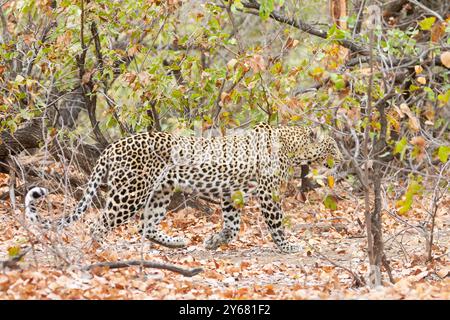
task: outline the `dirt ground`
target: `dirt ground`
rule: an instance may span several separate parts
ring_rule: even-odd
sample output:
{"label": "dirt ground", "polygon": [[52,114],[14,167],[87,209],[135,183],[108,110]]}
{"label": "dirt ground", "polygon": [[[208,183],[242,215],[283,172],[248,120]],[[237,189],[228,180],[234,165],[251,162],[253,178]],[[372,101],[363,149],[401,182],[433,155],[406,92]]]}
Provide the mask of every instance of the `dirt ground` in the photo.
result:
{"label": "dirt ground", "polygon": [[[8,260],[33,244],[33,249],[13,268],[4,268],[0,274],[0,299],[450,299],[450,258],[449,254],[450,234],[450,198],[443,199],[437,216],[433,252],[434,261],[426,262],[424,234],[416,226],[427,217],[425,197],[418,199],[414,210],[403,216],[392,215],[396,208],[387,208],[383,216],[385,247],[395,284],[390,283],[387,274],[383,269],[384,287],[356,286],[352,273],[364,279],[368,276],[367,248],[364,225],[363,200],[355,196],[349,188],[342,185],[331,191],[339,195],[338,208],[333,211],[325,208],[322,200],[329,190],[318,189],[307,194],[306,201],[298,194],[285,198],[282,203],[286,213],[285,226],[291,240],[303,244],[303,250],[296,254],[282,254],[277,250],[270,237],[255,201],[251,200],[243,211],[241,230],[237,240],[214,251],[205,250],[203,240],[213,232],[219,230],[221,223],[220,211],[217,207],[210,216],[190,208],[168,214],[161,227],[168,233],[188,238],[190,242],[186,249],[170,249],[142,240],[136,233],[136,221],[115,230],[101,246],[92,242],[88,234],[89,220],[99,212],[92,208],[84,221],[77,222],[61,235],[27,228],[23,223],[23,208],[19,207],[13,212],[8,201],[0,202],[0,260]],[[130,260],[143,259],[155,262],[169,263],[185,268],[201,267],[204,271],[190,278],[167,270],[133,267],[116,269],[96,268],[84,272],[81,267],[97,262]],[[75,204],[57,195],[51,195],[40,205],[44,214],[55,215],[62,212],[64,207],[68,213]]]}

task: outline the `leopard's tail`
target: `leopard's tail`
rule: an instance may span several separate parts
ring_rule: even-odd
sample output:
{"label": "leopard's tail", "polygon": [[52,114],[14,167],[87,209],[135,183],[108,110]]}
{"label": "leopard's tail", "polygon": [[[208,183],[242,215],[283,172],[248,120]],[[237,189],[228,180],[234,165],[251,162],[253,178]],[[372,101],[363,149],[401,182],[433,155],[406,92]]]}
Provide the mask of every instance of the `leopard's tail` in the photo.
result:
{"label": "leopard's tail", "polygon": [[27,219],[33,223],[37,223],[45,228],[49,228],[55,224],[57,229],[61,229],[73,222],[78,220],[85,212],[90,205],[97,192],[97,189],[108,172],[108,164],[105,157],[101,156],[97,162],[93,170],[82,198],[77,205],[76,209],[72,213],[61,218],[55,221],[48,219],[43,219],[37,211],[35,204],[38,199],[48,194],[48,190],[40,187],[35,187],[29,190],[25,198],[25,215]]}

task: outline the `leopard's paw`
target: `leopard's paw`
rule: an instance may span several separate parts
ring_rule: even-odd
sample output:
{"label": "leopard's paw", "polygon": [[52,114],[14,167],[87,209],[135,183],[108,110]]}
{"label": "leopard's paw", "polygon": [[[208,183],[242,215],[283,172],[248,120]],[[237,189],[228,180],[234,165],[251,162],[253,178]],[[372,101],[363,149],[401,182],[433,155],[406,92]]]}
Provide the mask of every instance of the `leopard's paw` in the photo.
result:
{"label": "leopard's paw", "polygon": [[204,244],[207,249],[211,250],[215,250],[226,241],[221,233],[217,233],[212,235],[211,235],[205,240]]}

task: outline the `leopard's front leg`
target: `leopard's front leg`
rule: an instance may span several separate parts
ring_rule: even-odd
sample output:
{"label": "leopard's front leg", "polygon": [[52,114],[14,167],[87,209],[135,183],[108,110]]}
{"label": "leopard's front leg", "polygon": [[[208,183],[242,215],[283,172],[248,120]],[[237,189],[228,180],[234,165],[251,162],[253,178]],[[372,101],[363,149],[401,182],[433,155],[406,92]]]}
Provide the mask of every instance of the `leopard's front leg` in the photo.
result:
{"label": "leopard's front leg", "polygon": [[302,246],[298,244],[289,243],[286,238],[283,225],[282,226],[283,213],[278,192],[279,188],[278,177],[266,177],[259,182],[258,193],[258,198],[259,196],[261,210],[273,240],[280,250],[285,253],[294,253],[299,252],[302,248]]}

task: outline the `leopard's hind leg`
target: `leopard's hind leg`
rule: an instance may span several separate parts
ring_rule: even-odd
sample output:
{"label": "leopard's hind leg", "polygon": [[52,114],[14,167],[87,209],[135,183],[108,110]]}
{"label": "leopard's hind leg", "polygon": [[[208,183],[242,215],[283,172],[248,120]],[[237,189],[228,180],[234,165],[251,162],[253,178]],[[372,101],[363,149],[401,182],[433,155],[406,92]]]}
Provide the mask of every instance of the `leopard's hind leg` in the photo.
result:
{"label": "leopard's hind leg", "polygon": [[128,222],[130,218],[134,216],[138,210],[142,207],[137,197],[133,197],[127,194],[126,190],[119,190],[112,188],[108,193],[105,209],[99,218],[94,223],[91,229],[91,236],[97,241],[102,241],[107,234],[114,228]]}
{"label": "leopard's hind leg", "polygon": [[158,244],[171,248],[181,248],[186,246],[187,242],[185,238],[181,237],[173,237],[166,234],[161,230],[159,225],[166,214],[166,209],[169,204],[174,191],[173,185],[167,184],[162,184],[161,187],[154,191],[146,206],[144,204],[144,211],[140,221],[139,230],[140,233],[145,235],[146,238]]}

